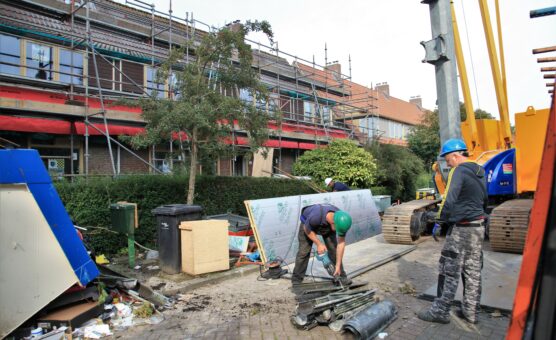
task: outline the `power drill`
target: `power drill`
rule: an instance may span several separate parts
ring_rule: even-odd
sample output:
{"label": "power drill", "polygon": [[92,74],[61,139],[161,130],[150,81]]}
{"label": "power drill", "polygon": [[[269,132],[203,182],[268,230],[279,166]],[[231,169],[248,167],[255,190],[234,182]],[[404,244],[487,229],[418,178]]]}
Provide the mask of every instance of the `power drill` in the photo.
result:
{"label": "power drill", "polygon": [[326,270],[330,276],[334,277],[335,270],[335,266],[330,259],[327,252],[324,252],[321,256],[317,251],[316,256],[317,260],[318,260],[323,263],[323,265]]}

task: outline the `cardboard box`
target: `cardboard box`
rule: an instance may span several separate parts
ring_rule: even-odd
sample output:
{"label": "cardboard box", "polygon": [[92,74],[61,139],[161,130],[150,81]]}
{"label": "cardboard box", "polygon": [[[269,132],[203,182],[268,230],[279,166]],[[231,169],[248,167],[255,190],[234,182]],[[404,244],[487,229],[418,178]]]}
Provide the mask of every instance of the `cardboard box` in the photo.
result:
{"label": "cardboard box", "polygon": [[69,327],[73,329],[77,328],[87,321],[98,316],[103,313],[104,305],[97,302],[86,302],[56,310],[38,319],[38,326],[50,330],[54,327],[59,328],[63,326]]}
{"label": "cardboard box", "polygon": [[182,271],[191,275],[197,275],[205,273],[220,271],[229,269],[228,230],[228,221],[222,220],[203,220],[199,221],[185,221],[180,224],[181,237]]}

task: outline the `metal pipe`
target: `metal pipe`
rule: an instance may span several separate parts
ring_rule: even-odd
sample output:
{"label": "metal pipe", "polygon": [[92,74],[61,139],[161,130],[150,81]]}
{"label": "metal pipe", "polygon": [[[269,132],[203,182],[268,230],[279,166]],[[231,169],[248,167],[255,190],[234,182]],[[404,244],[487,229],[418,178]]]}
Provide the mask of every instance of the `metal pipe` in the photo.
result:
{"label": "metal pipe", "polygon": [[353,334],[360,339],[372,339],[382,330],[388,326],[397,316],[397,307],[390,301],[386,300],[372,305],[367,308],[362,310],[350,319],[344,324],[343,329]]}
{"label": "metal pipe", "polygon": [[[84,135],[85,139],[85,172],[86,178],[88,178],[89,170],[89,128],[88,130],[89,124],[88,118],[89,112],[89,79],[86,79],[85,84],[85,120],[84,118],[85,126],[85,131]],[[89,6],[86,6],[86,25],[85,23],[86,31],[86,35],[90,31],[89,10]],[[83,59],[87,60],[87,68],[89,61],[89,46],[87,43],[86,48],[86,53]],[[88,70],[87,73],[88,76]]]}
{"label": "metal pipe", "polygon": [[555,15],[556,13],[556,6],[554,6],[550,7],[541,9],[533,10],[530,11],[530,18],[535,18],[544,16]]}
{"label": "metal pipe", "polygon": [[106,113],[103,96],[102,94],[102,90],[99,77],[97,61],[96,60],[96,54],[95,49],[92,43],[92,39],[89,33],[89,43],[91,46],[94,66],[97,85],[99,89],[98,91],[103,119],[106,132],[107,141],[112,168],[114,175],[117,175],[114,160],[114,156],[112,150],[110,139],[108,132],[108,124],[106,118]]}

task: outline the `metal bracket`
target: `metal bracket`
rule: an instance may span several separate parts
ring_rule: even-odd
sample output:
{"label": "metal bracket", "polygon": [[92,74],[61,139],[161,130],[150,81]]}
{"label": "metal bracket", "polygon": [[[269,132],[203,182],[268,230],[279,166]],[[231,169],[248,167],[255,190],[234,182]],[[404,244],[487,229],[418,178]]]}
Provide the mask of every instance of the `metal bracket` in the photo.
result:
{"label": "metal bracket", "polygon": [[435,65],[438,63],[448,60],[446,53],[446,44],[445,39],[442,33],[435,38],[431,40],[427,41],[423,41],[420,43],[425,49],[425,59],[421,60],[424,64],[426,62]]}

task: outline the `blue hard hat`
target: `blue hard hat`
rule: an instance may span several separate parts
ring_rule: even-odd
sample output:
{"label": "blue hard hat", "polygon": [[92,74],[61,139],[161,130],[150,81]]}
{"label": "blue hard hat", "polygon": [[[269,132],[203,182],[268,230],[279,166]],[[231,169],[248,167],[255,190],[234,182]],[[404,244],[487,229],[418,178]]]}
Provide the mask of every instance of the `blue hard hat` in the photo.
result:
{"label": "blue hard hat", "polygon": [[450,153],[460,151],[467,151],[467,148],[465,142],[461,139],[453,138],[455,139],[450,139],[445,142],[442,146],[441,150],[440,157],[443,157]]}

